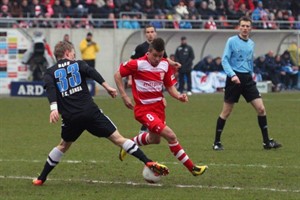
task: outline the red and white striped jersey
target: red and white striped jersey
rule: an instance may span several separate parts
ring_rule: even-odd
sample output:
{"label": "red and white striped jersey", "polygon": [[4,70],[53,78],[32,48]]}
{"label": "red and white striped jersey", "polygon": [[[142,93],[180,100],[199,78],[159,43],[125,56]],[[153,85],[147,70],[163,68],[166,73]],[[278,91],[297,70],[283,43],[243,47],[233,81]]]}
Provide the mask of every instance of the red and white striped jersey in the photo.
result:
{"label": "red and white striped jersey", "polygon": [[119,70],[122,77],[126,77],[127,76],[132,75],[132,92],[136,105],[152,104],[162,100],[163,96],[163,86],[170,87],[176,84],[176,80],[172,70],[167,60],[164,57],[156,67],[152,66],[148,60],[146,55],[141,58],[122,63]]}

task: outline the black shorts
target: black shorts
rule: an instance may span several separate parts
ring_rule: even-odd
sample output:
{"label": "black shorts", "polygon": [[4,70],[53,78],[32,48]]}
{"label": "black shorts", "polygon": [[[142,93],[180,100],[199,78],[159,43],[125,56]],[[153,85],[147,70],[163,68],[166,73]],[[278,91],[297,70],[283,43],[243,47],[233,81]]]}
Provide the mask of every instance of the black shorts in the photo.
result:
{"label": "black shorts", "polygon": [[240,80],[241,84],[236,84],[232,82],[230,77],[227,77],[226,82],[225,90],[224,101],[228,103],[236,103],[239,101],[240,95],[242,95],[248,103],[255,99],[260,98],[261,98],[261,96],[256,86],[256,82],[253,79],[250,73],[241,73],[235,72],[238,77]]}
{"label": "black shorts", "polygon": [[62,139],[67,142],[72,142],[76,141],[83,132],[83,131],[87,130],[89,132],[93,135],[99,137],[108,137],[113,133],[115,132],[117,128],[116,127],[110,119],[105,115],[103,113],[101,110],[98,110],[93,114],[90,113],[85,116],[72,116],[72,119],[67,119],[62,121],[61,136]]}

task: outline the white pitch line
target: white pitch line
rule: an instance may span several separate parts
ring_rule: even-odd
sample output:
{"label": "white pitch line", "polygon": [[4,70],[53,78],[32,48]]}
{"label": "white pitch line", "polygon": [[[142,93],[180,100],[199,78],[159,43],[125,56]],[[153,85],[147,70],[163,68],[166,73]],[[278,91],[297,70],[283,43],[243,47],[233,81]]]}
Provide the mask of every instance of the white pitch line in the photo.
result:
{"label": "white pitch line", "polygon": [[[292,165],[285,166],[281,165],[277,165],[257,164],[227,164],[209,163],[204,163],[209,166],[224,167],[240,167],[259,168],[264,168],[262,169],[271,168],[277,168],[281,169],[288,168],[300,169],[300,166]],[[110,163],[110,161],[108,160],[65,160],[61,160],[61,163],[68,163],[72,164],[85,163]],[[35,160],[17,159],[0,159],[0,162],[20,162],[39,163],[43,163],[46,161],[44,160]],[[182,164],[178,162],[161,162],[159,163],[171,165],[169,164],[175,165]],[[141,162],[135,161],[131,161],[134,163],[139,163]]]}
{"label": "white pitch line", "polygon": [[[292,193],[300,193],[300,189],[298,190],[285,189],[269,188],[261,188],[251,187],[247,188],[227,186],[217,186],[209,185],[211,186],[201,185],[184,185],[176,184],[178,185],[173,185],[173,187],[178,188],[195,188],[206,189],[210,189],[215,190],[213,189],[222,190],[234,190],[239,191],[243,190],[245,191],[249,190],[258,191],[269,191],[273,192]],[[49,181],[58,181],[73,182],[71,181],[78,182],[84,182],[88,183],[105,184],[125,185],[129,185],[136,186],[145,185],[153,187],[160,187],[164,186],[163,184],[159,184],[141,183],[133,182],[129,181],[125,182],[117,181],[107,181],[99,180],[79,179],[47,179],[47,183]],[[0,179],[17,179],[32,180],[37,177],[23,176],[6,176],[0,175]]]}

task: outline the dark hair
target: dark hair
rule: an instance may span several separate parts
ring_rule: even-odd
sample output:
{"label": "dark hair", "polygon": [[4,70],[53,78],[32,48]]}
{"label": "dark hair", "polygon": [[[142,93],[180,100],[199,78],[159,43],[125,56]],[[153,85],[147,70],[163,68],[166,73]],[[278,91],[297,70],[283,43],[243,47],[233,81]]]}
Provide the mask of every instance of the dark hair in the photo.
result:
{"label": "dark hair", "polygon": [[62,41],[58,42],[55,46],[54,50],[54,54],[57,60],[59,60],[63,58],[66,51],[71,51],[73,49],[73,45],[72,45],[69,43],[65,41]]}
{"label": "dark hair", "polygon": [[246,16],[242,16],[239,20],[239,26],[242,20],[243,21],[250,22],[251,26],[252,24],[252,19],[250,17]]}
{"label": "dark hair", "polygon": [[161,38],[156,38],[156,40],[155,38],[149,46],[150,51],[152,49],[156,50],[157,52],[161,52],[165,50],[165,43],[163,39]]}
{"label": "dark hair", "polygon": [[154,28],[155,33],[156,32],[156,28],[151,24],[147,24],[144,29],[145,34],[147,32],[145,31],[149,28]]}

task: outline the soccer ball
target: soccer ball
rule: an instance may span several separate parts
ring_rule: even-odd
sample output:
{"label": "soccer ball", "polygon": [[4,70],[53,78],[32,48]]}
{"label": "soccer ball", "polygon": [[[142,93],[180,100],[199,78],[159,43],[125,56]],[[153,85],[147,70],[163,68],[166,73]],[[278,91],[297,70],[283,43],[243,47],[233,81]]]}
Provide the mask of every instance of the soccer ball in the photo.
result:
{"label": "soccer ball", "polygon": [[151,170],[145,165],[143,169],[143,170],[142,174],[145,180],[149,183],[158,183],[161,179],[161,175],[155,173]]}

